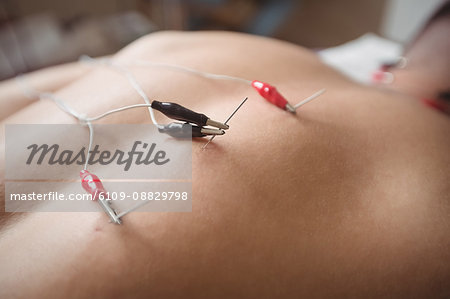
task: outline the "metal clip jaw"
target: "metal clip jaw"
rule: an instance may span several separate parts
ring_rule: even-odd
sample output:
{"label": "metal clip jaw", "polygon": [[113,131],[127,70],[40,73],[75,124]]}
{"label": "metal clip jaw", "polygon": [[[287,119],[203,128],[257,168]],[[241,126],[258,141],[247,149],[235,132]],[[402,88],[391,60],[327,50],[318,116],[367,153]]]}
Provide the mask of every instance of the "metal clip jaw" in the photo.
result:
{"label": "metal clip jaw", "polygon": [[[187,122],[185,123],[171,123],[167,125],[164,125],[158,128],[159,132],[168,134],[173,137],[178,138],[188,138],[221,135],[225,134],[225,130],[229,129],[228,125],[211,119],[207,116],[193,111],[178,104],[169,102],[160,102],[155,100],[151,103],[152,108],[159,111],[168,117],[177,120]],[[187,132],[191,132],[190,136]],[[204,127],[209,126],[214,128]]]}
{"label": "metal clip jaw", "polygon": [[201,129],[200,127],[200,132],[203,136],[212,135],[216,136],[217,135],[224,135],[225,133],[226,132],[222,129],[206,128],[202,127]]}
{"label": "metal clip jaw", "polygon": [[290,112],[294,114],[296,114],[296,109],[289,103],[288,102],[285,106],[285,109]]}
{"label": "metal clip jaw", "polygon": [[225,130],[229,129],[229,126],[226,124],[216,121],[212,120],[213,119],[209,119],[206,121],[206,125],[209,126],[215,127],[219,129]]}
{"label": "metal clip jaw", "polygon": [[121,225],[121,221],[112,207],[110,201],[105,199],[98,199],[98,201],[100,205],[105,212],[109,217],[112,223]]}
{"label": "metal clip jaw", "polygon": [[225,131],[221,129],[207,128],[201,127],[188,123],[178,123],[174,122],[167,125],[162,126],[158,128],[159,132],[164,133],[176,138],[185,138],[200,137],[204,137],[210,135],[221,135],[225,134]]}
{"label": "metal clip jaw", "polygon": [[96,175],[91,173],[85,169],[81,171],[80,170],[81,185],[88,193],[92,195],[92,199],[98,201],[100,205],[105,212],[113,223],[117,224],[121,224],[120,218],[119,218],[114,210],[111,206],[111,202],[107,198],[108,194],[105,189],[100,179]]}
{"label": "metal clip jaw", "polygon": [[198,113],[193,111],[178,104],[169,102],[161,102],[154,100],[151,105],[152,108],[159,111],[168,117],[176,120],[183,121],[189,123],[195,124],[200,127],[207,126],[212,126],[221,129],[228,130],[229,126],[223,123],[216,121],[212,120],[204,114]]}

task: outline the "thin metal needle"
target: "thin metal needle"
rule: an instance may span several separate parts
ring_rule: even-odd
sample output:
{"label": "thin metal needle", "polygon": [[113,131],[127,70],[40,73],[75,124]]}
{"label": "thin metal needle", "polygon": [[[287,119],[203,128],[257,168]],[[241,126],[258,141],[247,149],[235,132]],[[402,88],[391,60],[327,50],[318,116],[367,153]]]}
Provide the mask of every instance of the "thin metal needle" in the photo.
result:
{"label": "thin metal needle", "polygon": [[323,94],[326,90],[327,89],[322,89],[310,96],[300,102],[294,106],[295,111],[296,110],[303,105],[314,99]]}
{"label": "thin metal needle", "polygon": [[125,211],[118,214],[117,217],[117,218],[121,219],[120,218],[129,213],[136,210],[137,209],[149,203],[151,201],[145,201],[143,202],[138,204]]}
{"label": "thin metal needle", "polygon": [[[224,123],[226,125],[228,122],[236,113],[248,99],[248,97],[246,97],[233,112]],[[213,135],[208,141],[202,148],[203,149],[205,149],[208,145],[217,135]]]}

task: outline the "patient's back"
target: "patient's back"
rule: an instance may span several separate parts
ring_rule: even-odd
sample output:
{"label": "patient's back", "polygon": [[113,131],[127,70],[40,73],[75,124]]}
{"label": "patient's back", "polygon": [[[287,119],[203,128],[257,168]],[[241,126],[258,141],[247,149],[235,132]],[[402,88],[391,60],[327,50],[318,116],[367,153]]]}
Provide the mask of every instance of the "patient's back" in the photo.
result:
{"label": "patient's back", "polygon": [[[314,54],[293,45],[266,39],[226,33],[165,33],[150,36],[130,46],[116,56],[118,62],[140,59],[180,64],[203,70],[270,82],[294,104],[321,88],[328,89],[324,95],[301,108],[295,116],[264,101],[251,87],[233,82],[221,82],[158,68],[132,68],[150,98],[175,101],[218,120],[225,119],[243,98],[248,96],[249,100],[231,122],[227,134],[214,140],[206,150],[200,150],[205,141],[195,141],[193,145],[193,213],[139,213],[127,215],[121,228],[108,223],[104,215],[80,214],[30,214],[11,226],[16,228],[5,235],[0,252],[40,238],[34,250],[43,256],[52,255],[45,263],[46,281],[20,291],[32,293],[39,289],[42,294],[60,295],[74,288],[70,281],[77,280],[77,292],[97,290],[100,294],[215,297],[243,295],[257,297],[296,296],[418,296],[450,294],[448,283],[450,276],[450,120],[421,105],[418,101],[395,93],[357,85],[321,64]],[[76,108],[93,116],[110,108],[139,102],[140,98],[122,77],[106,69],[95,71],[58,92]],[[9,118],[9,122],[46,122],[45,118],[32,112],[45,110],[55,114],[51,122],[71,121],[49,102],[39,102]],[[103,122],[149,122],[146,111],[134,110],[111,117]],[[20,254],[13,251],[8,260],[2,261],[10,276],[16,275]],[[59,290],[51,288],[52,279],[60,284]],[[77,259],[54,253],[64,251]],[[99,289],[92,285],[96,279],[101,281]],[[64,281],[57,275],[65,270]],[[78,264],[81,257],[89,264]],[[28,278],[32,270],[21,274]],[[78,225],[81,216],[85,226]],[[26,231],[34,226],[33,234]],[[71,233],[71,238],[60,236]]]}

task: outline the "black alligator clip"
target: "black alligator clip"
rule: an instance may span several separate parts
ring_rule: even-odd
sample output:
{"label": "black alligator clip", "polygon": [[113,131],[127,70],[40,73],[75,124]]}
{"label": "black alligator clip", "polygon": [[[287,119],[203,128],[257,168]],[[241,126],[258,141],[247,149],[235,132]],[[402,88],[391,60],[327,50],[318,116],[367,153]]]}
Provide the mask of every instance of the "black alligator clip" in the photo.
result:
{"label": "black alligator clip", "polygon": [[[210,135],[224,135],[229,126],[220,122],[212,120],[204,114],[197,113],[178,104],[169,102],[165,102],[153,101],[151,105],[152,108],[162,113],[166,116],[170,118],[185,122],[186,123],[171,123],[167,125],[161,125],[159,128],[159,132],[169,134],[169,135],[177,138],[204,137]],[[208,128],[204,126],[210,126],[215,128]]]}

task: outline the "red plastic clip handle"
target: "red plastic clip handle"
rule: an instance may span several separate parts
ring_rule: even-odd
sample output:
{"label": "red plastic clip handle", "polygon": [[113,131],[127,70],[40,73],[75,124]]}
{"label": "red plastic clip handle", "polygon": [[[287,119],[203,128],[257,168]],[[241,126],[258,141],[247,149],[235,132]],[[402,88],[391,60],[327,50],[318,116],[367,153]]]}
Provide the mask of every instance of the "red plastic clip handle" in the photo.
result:
{"label": "red plastic clip handle", "polygon": [[87,192],[93,196],[93,200],[97,200],[101,194],[106,193],[107,193],[102,184],[102,183],[99,178],[95,175],[86,170],[81,170],[83,171],[80,171],[81,184],[82,186]]}
{"label": "red plastic clip handle", "polygon": [[381,70],[377,70],[372,73],[372,82],[375,83],[382,83],[385,77],[385,71],[380,69]]}
{"label": "red plastic clip handle", "polygon": [[435,100],[424,98],[422,98],[421,101],[427,106],[431,108],[433,108],[442,112],[446,112],[446,105],[442,103]]}
{"label": "red plastic clip handle", "polygon": [[271,103],[284,110],[286,110],[286,106],[289,102],[279,93],[275,87],[270,85],[270,84],[255,80],[253,82],[252,80],[252,85],[258,92],[262,97]]}

